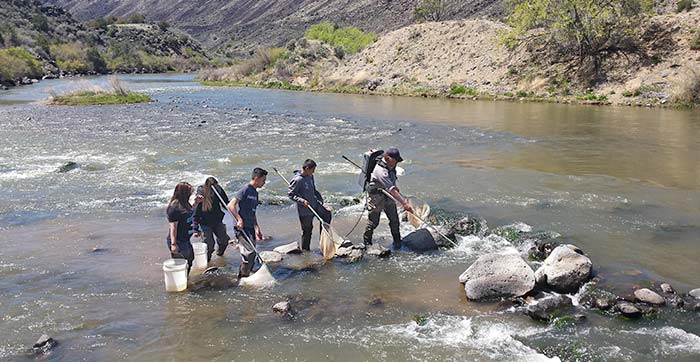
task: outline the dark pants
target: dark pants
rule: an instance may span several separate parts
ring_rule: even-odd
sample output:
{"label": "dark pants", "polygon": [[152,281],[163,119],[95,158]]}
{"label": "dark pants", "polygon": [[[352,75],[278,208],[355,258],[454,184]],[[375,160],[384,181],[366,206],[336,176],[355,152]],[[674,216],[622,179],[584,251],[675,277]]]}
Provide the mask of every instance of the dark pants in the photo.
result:
{"label": "dark pants", "polygon": [[[171,257],[174,259],[186,259],[188,263],[187,269],[188,274],[192,266],[194,258],[194,252],[191,244],[189,240],[185,241],[181,240],[177,240],[178,253],[171,253]],[[169,238],[165,240],[169,251],[171,247],[171,242]]]}
{"label": "dark pants", "polygon": [[[302,230],[302,234],[300,248],[307,251],[310,250],[310,243],[313,230],[313,223],[316,218],[313,214],[309,215],[301,215],[300,213],[299,218],[301,225]],[[332,213],[323,207],[320,207],[319,210],[316,210],[319,215],[326,223],[330,224],[332,217]]]}
{"label": "dark pants", "polygon": [[217,254],[222,257],[227,247],[230,239],[226,231],[226,225],[220,222],[217,226],[211,227],[204,225],[200,225],[203,233],[203,240],[207,245],[207,262],[211,261],[211,257],[214,251],[215,245],[215,238],[218,249]]}
{"label": "dark pants", "polygon": [[255,232],[254,227],[244,227],[243,230],[247,235],[248,239],[245,238],[241,231],[236,231],[236,236],[239,242],[239,249],[241,256],[241,263],[239,269],[239,278],[244,277],[248,277],[251,273],[254,267],[257,254],[255,252],[252,247],[248,246],[248,240],[256,247]]}
{"label": "dark pants", "polygon": [[393,240],[394,246],[401,246],[401,237],[399,229],[399,219],[395,201],[383,194],[378,194],[370,193],[367,205],[368,213],[368,221],[363,238],[366,245],[371,245],[372,243],[373,232],[379,224],[381,213],[383,210],[389,220],[389,224]]}

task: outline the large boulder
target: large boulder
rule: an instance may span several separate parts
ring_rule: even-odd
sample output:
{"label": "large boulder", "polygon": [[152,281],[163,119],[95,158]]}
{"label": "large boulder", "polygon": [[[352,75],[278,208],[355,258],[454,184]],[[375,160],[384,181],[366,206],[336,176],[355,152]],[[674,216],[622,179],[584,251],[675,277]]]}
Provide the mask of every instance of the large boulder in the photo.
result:
{"label": "large boulder", "polygon": [[411,250],[417,252],[424,252],[438,249],[438,245],[434,236],[428,229],[418,229],[407,235],[402,239],[402,245]]}
{"label": "large boulder", "polygon": [[545,260],[541,267],[536,271],[535,276],[538,285],[548,288],[561,293],[570,293],[575,292],[586,282],[591,279],[592,269],[592,263],[590,259],[584,255],[580,249],[572,245],[562,245],[555,248],[549,256]]}
{"label": "large boulder", "polygon": [[534,272],[528,264],[517,254],[503,254],[494,253],[480,256],[465,272],[460,275],[459,280],[464,285],[467,298],[473,300],[482,300],[496,298],[505,298],[522,296],[530,292],[534,288],[535,282]]}

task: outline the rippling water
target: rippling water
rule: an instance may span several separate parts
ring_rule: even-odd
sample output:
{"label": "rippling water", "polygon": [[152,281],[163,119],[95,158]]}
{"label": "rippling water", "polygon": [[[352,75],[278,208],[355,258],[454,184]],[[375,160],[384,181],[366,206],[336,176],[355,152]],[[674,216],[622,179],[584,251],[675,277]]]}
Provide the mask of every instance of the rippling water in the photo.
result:
{"label": "rippling water", "polygon": [[[199,86],[188,75],[126,76],[128,87],[149,92],[157,102],[131,106],[51,107],[32,102],[84,82],[102,83],[104,79],[49,81],[0,94],[0,231],[0,313],[0,358],[23,360],[27,346],[45,332],[62,342],[47,360],[300,360],[385,361],[578,360],[593,361],[696,360],[700,357],[699,314],[667,310],[654,320],[629,322],[589,313],[585,325],[561,328],[535,323],[516,310],[466,302],[456,277],[478,256],[492,251],[519,251],[518,246],[496,236],[462,238],[457,249],[426,255],[403,253],[384,261],[369,259],[354,265],[330,263],[317,272],[275,273],[282,283],[266,291],[236,289],[165,295],[159,263],[168,256],[163,240],[168,228],[162,211],[176,181],[202,182],[209,174],[218,177],[230,193],[245,182],[253,166],[276,167],[290,174],[309,156],[318,162],[317,184],[336,206],[335,228],[344,233],[350,230],[361,212],[361,206],[340,207],[340,200],[359,195],[356,171],[339,157],[344,154],[356,159],[369,147],[399,146],[404,156],[402,190],[430,203],[438,214],[478,213],[492,226],[517,223],[561,234],[584,249],[607,284],[623,289],[663,279],[682,291],[698,286],[700,249],[700,116],[695,112],[608,107],[591,107],[324,94]],[[266,204],[258,210],[262,230],[273,237],[262,249],[297,240],[298,228],[294,207],[286,201],[284,183],[272,174],[261,195]],[[297,299],[298,316],[290,321],[270,313],[271,305],[287,296]],[[232,272],[237,268],[238,253],[230,252],[220,264]],[[63,174],[55,171],[67,162],[77,162],[80,168]],[[425,326],[414,323],[414,314],[429,317]],[[388,230],[382,226],[377,236],[389,239]],[[360,241],[356,230],[349,238]]]}

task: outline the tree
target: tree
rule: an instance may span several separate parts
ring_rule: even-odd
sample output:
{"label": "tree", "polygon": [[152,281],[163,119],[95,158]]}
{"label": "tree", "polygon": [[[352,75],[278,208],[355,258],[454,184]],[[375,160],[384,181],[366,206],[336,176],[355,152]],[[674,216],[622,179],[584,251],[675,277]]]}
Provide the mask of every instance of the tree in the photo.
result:
{"label": "tree", "polygon": [[414,12],[414,17],[416,21],[441,21],[445,8],[444,1],[440,0],[422,0],[420,4],[415,7]]}
{"label": "tree", "polygon": [[582,75],[598,75],[606,58],[615,55],[624,55],[641,52],[638,40],[641,20],[653,10],[653,0],[508,0],[507,5],[509,12],[508,21],[513,30],[507,36],[515,42],[534,42],[542,45],[542,50],[559,61],[577,60]]}

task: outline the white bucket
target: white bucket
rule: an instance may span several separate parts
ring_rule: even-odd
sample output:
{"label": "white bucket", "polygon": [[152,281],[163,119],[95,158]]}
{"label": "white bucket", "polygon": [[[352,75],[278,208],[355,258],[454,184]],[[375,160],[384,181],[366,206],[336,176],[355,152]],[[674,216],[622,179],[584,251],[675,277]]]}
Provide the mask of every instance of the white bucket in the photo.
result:
{"label": "white bucket", "polygon": [[193,242],[192,246],[194,254],[194,259],[192,268],[199,271],[206,269],[208,265],[207,258],[207,244],[202,242]]}
{"label": "white bucket", "polygon": [[187,260],[183,259],[168,259],[163,264],[163,268],[166,291],[169,292],[179,292],[185,290],[187,287]]}

